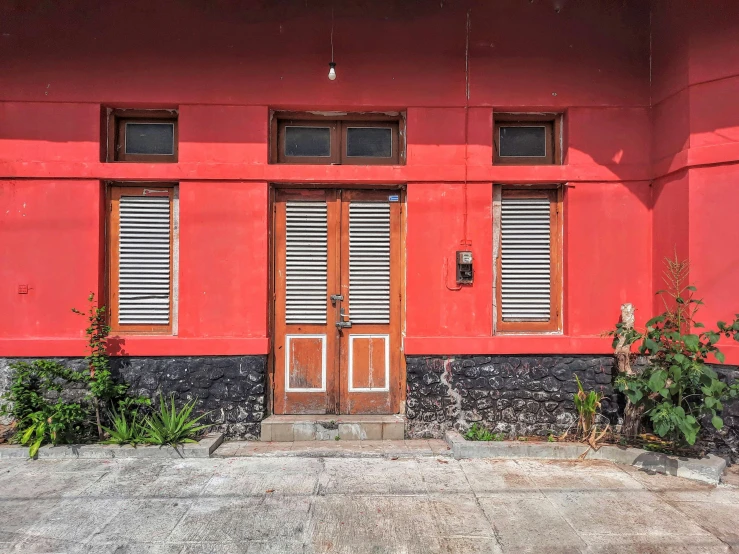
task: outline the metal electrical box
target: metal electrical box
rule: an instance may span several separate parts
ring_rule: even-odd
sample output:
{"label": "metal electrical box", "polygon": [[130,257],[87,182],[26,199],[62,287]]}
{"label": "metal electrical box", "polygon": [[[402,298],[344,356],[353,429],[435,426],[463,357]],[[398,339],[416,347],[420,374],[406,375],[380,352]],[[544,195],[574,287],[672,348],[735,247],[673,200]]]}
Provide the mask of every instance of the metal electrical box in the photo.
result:
{"label": "metal electrical box", "polygon": [[471,251],[456,251],[456,282],[459,284],[471,284],[473,281],[473,257]]}

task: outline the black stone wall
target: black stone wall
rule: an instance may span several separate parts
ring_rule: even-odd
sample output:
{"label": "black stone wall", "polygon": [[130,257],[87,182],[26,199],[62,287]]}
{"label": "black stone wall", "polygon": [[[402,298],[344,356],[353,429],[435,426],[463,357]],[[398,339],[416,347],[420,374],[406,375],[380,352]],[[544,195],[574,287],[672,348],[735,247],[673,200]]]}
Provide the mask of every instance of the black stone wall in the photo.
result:
{"label": "black stone wall", "polygon": [[197,412],[211,412],[204,422],[214,424],[232,438],[258,438],[260,433],[260,423],[264,416],[266,404],[266,356],[208,356],[204,357],[124,357],[112,359],[111,371],[130,386],[131,394],[157,399],[160,393],[166,397],[173,393],[178,400],[185,401],[197,399]]}
{"label": "black stone wall", "polygon": [[[611,388],[614,360],[612,356],[441,356],[425,357],[407,356],[407,388],[406,411],[409,437],[441,437],[445,428],[464,430],[476,421],[495,431],[508,435],[561,433],[572,425],[576,417],[572,396],[576,389],[575,374],[579,377],[585,389],[603,392],[602,413],[614,423],[618,423],[623,401]],[[117,378],[129,384],[131,393],[158,400],[160,393],[167,397],[173,393],[180,403],[194,398],[198,400],[197,413],[211,412],[207,421],[234,438],[258,438],[266,407],[266,356],[211,356],[207,357],[112,357],[112,371]],[[739,400],[726,402],[722,415],[725,426],[721,432],[713,432],[709,423],[705,422],[701,441],[708,450],[737,459],[739,455]],[[0,358],[0,392],[6,391],[10,378],[9,364],[20,359]],[[739,366],[713,366],[727,382],[739,381]],[[87,367],[81,358],[55,358],[69,367],[82,371]],[[71,400],[83,395],[85,391],[72,388],[64,393]]]}
{"label": "black stone wall", "polygon": [[[192,399],[197,399],[196,413],[211,412],[203,421],[214,425],[232,438],[258,438],[260,433],[260,423],[264,416],[266,404],[266,356],[206,356],[202,357],[123,357],[111,358],[111,371],[116,379],[130,385],[130,394],[149,398],[157,402],[160,394],[167,398],[174,393],[178,405]],[[0,391],[6,388],[10,378],[9,364],[19,359],[0,359]],[[83,359],[76,358],[55,358],[67,366],[82,371],[87,369]],[[71,389],[64,394],[72,399],[84,392]]]}
{"label": "black stone wall", "polygon": [[614,358],[610,356],[572,356],[568,357],[540,356],[457,356],[453,357],[407,357],[407,389],[406,412],[408,420],[408,435],[412,437],[440,437],[447,427],[464,431],[475,421],[494,432],[509,435],[545,435],[562,432],[575,425],[576,413],[572,398],[577,389],[576,374],[586,390],[595,390],[603,393],[602,413],[614,422],[618,420],[618,396],[614,394],[611,385]]}
{"label": "black stone wall", "polygon": [[[725,425],[739,432],[739,400],[733,400],[725,403],[722,415]],[[713,369],[717,372],[722,380],[730,384],[739,382],[739,366],[712,365]]]}

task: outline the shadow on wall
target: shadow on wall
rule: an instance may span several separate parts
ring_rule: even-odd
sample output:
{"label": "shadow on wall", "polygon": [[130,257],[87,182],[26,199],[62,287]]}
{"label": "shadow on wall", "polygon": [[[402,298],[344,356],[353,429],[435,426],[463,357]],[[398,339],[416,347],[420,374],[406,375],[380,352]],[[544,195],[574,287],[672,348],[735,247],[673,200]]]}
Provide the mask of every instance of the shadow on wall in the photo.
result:
{"label": "shadow on wall", "polygon": [[[428,0],[411,3],[399,0],[332,2],[328,0],[221,4],[173,3],[103,4],[86,0],[65,4],[4,5],[1,67],[5,80],[1,100],[52,102],[119,102],[131,106],[196,104],[259,105],[298,109],[400,109],[410,106],[463,107],[468,76],[471,106],[558,110],[572,106],[643,107],[649,104],[649,6],[612,0],[598,3],[563,2],[558,12],[551,0],[490,2],[475,0],[450,3]],[[0,140],[99,141],[98,121],[66,125],[50,112],[36,125],[0,126]],[[266,120],[224,133],[204,130],[182,141],[259,144],[267,124]],[[621,144],[606,154],[590,154],[599,163],[633,164],[639,145]],[[331,10],[334,14],[334,50],[339,77],[334,83],[326,80],[326,66],[331,55]],[[417,144],[439,144],[436,137],[415,136]],[[91,71],[90,67],[105,67],[118,78]],[[589,153],[588,139],[572,146]]]}
{"label": "shadow on wall", "polygon": [[[114,102],[133,107],[203,104],[266,106],[295,109],[403,109],[410,106],[462,107],[469,80],[469,105],[504,110],[568,110],[567,163],[606,165],[616,173],[651,161],[651,144],[685,145],[698,134],[700,145],[739,141],[739,109],[732,100],[739,85],[730,81],[696,87],[689,101],[658,109],[650,142],[650,16],[654,32],[654,88],[680,95],[694,73],[697,79],[739,75],[739,47],[733,46],[734,26],[739,26],[737,3],[725,0],[697,7],[686,0],[646,3],[611,0],[599,3],[506,0],[493,3],[477,0],[449,3],[427,0],[411,3],[398,0],[354,0],[337,5],[327,0],[218,4],[159,2],[105,3],[83,0],[72,3],[3,4],[0,8],[2,27],[0,66],[5,81],[0,100],[42,102],[34,107],[37,118],[26,117],[10,104],[0,108],[0,141],[33,141],[98,144],[100,119],[88,103]],[[193,129],[184,124],[180,142],[264,144],[267,134],[267,110],[233,125],[210,125],[204,115]],[[463,115],[443,132],[416,133],[409,129],[413,144],[452,147],[465,143]],[[339,78],[330,83],[325,74],[330,55],[332,9],[334,14],[334,50]],[[71,123],[65,107],[44,102],[88,102]],[[490,148],[490,136],[470,137],[471,143]],[[673,36],[681,29],[688,31],[683,42]],[[103,66],[118,78],[91,70]]]}

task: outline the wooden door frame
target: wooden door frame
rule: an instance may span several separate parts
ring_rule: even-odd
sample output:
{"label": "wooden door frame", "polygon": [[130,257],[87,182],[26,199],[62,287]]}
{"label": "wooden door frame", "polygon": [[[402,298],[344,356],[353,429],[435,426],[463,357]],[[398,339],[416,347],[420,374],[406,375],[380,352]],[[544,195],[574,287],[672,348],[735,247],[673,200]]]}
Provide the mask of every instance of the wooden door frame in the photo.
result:
{"label": "wooden door frame", "polygon": [[406,269],[407,257],[405,245],[407,232],[406,206],[407,193],[405,184],[394,184],[372,185],[349,183],[270,183],[268,197],[268,310],[267,319],[269,338],[269,351],[267,359],[266,386],[266,412],[271,416],[274,412],[275,382],[275,346],[276,298],[275,265],[276,261],[275,244],[275,200],[277,190],[308,190],[313,189],[344,190],[368,190],[397,191],[399,195],[400,211],[400,236],[401,248],[400,271],[400,335],[399,339],[400,349],[400,364],[398,378],[398,405],[400,414],[405,414],[406,409],[407,377],[404,341],[406,334]]}

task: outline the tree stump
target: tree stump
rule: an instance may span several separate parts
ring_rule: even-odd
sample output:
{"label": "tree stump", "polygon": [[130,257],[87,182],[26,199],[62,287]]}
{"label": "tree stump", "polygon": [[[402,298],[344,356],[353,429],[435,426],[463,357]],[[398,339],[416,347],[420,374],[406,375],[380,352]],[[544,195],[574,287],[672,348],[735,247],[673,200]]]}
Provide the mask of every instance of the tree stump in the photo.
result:
{"label": "tree stump", "polygon": [[[636,436],[640,433],[641,419],[644,411],[643,406],[636,406],[627,398],[624,413],[624,421],[622,427],[622,434],[629,436]],[[625,340],[621,337],[615,349],[615,354],[617,365],[617,372],[626,375],[632,375],[634,372],[631,366],[630,355],[630,346],[624,344]],[[634,311],[634,306],[630,303],[626,303],[621,305],[621,321],[627,329],[633,329],[635,320]]]}

